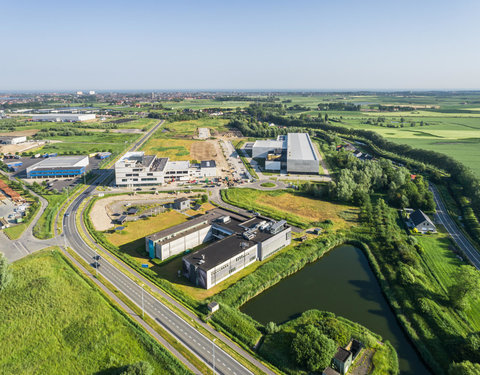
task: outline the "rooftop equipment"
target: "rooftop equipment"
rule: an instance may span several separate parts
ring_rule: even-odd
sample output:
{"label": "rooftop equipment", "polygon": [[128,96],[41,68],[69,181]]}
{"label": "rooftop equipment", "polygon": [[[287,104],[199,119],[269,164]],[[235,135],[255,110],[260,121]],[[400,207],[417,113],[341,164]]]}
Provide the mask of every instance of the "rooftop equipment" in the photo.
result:
{"label": "rooftop equipment", "polygon": [[272,224],[270,228],[270,233],[272,234],[276,234],[280,232],[284,228],[285,224],[287,224],[286,220],[281,220],[277,222]]}

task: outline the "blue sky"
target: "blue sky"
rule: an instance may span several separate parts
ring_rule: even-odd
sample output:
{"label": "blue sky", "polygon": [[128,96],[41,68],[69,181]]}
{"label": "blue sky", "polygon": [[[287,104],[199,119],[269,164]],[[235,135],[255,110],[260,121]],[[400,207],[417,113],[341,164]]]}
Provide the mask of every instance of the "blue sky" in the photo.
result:
{"label": "blue sky", "polygon": [[17,1],[3,1],[0,10],[0,90],[153,89],[466,89],[480,89],[480,0],[355,1],[340,0],[294,1],[149,1],[145,0],[129,1]]}

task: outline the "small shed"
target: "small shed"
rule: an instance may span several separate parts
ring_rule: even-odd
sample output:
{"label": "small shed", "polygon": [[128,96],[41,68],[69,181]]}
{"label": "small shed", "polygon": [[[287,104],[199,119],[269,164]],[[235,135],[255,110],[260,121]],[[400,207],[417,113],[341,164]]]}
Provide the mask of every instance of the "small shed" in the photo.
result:
{"label": "small shed", "polygon": [[173,208],[177,210],[186,210],[190,208],[190,199],[188,198],[177,198],[179,199],[175,199],[173,203]]}
{"label": "small shed", "polygon": [[339,371],[342,375],[347,374],[348,370],[352,363],[353,359],[352,353],[348,350],[344,348],[340,347],[338,347],[337,351],[333,359],[333,362],[335,366]]}
{"label": "small shed", "polygon": [[208,309],[210,313],[213,313],[219,310],[219,304],[217,302],[211,301],[213,302],[208,303]]}

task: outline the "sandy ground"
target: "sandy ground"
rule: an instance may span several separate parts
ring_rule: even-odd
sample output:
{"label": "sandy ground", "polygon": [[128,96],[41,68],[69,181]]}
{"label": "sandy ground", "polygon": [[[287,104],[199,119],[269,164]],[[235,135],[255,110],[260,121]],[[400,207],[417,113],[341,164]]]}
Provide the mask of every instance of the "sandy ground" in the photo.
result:
{"label": "sandy ground", "polygon": [[202,160],[215,160],[217,167],[217,173],[223,176],[222,169],[229,170],[228,164],[220,147],[218,140],[208,140],[206,141],[199,141],[192,143],[190,150],[190,155],[192,159],[201,161]]}
{"label": "sandy ground", "polygon": [[0,133],[0,136],[32,136],[36,134],[39,130],[37,129],[29,129],[31,130],[14,131],[10,132],[6,132]]}
{"label": "sandy ground", "polygon": [[26,151],[30,149],[39,147],[44,145],[46,141],[28,141],[20,144],[8,145],[1,145],[0,148],[0,153],[11,153],[13,154],[17,152],[21,152]]}
{"label": "sandy ground", "polygon": [[181,193],[175,194],[161,193],[156,195],[153,194],[149,195],[142,194],[136,195],[118,195],[104,198],[97,201],[93,206],[90,212],[90,218],[95,229],[99,231],[107,230],[113,227],[114,225],[112,221],[114,217],[110,215],[114,213],[109,206],[118,202],[122,202],[123,205],[128,202],[149,204],[164,201],[171,200],[182,197],[190,197],[199,193],[191,194]]}

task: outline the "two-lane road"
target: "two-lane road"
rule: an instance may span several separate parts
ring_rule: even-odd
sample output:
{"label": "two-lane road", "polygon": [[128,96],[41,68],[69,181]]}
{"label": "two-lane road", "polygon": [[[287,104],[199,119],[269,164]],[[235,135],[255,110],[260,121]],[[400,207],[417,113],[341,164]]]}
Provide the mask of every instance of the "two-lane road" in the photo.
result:
{"label": "two-lane road", "polygon": [[480,255],[476,248],[472,245],[449,215],[437,189],[435,185],[430,184],[430,188],[434,195],[434,200],[436,204],[436,212],[435,216],[438,222],[443,225],[453,239],[457,245],[468,258],[473,265],[480,271]]}
{"label": "two-lane road", "polygon": [[[216,373],[228,375],[253,374],[251,372],[183,319],[163,303],[146,291],[107,260],[99,258],[97,271],[127,297],[161,325],[174,337],[205,363],[214,368]],[[94,264],[97,253],[83,240],[78,231],[75,218],[83,200],[94,192],[95,188],[109,175],[108,171],[102,175],[70,204],[63,219],[63,234],[66,245],[73,249],[80,257],[90,264]],[[135,151],[163,124],[162,120],[143,137],[131,147],[129,151]]]}

